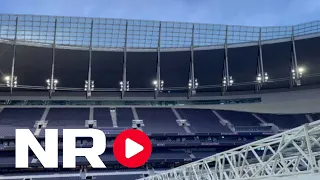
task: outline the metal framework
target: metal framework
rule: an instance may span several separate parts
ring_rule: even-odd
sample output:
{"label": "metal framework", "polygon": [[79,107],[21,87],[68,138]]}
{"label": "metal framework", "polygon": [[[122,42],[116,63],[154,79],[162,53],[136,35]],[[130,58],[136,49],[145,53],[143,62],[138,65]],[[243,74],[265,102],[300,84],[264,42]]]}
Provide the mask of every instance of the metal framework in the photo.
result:
{"label": "metal framework", "polygon": [[52,96],[53,91],[54,93],[54,79],[55,63],[55,57],[56,41],[56,33],[57,23],[57,19],[55,19],[54,32],[54,38],[52,48],[52,59],[51,72],[51,76],[49,82],[50,82],[49,91],[49,98],[53,97]]}
{"label": "metal framework", "polygon": [[319,172],[320,168],[320,142],[320,120],[319,120],[273,136],[218,154],[211,156],[195,162],[191,163],[141,179],[142,180],[168,180],[172,179],[191,180],[202,180],[206,179],[211,180],[241,180],[239,179],[247,180],[273,177],[290,176],[303,174]]}
{"label": "metal framework", "polygon": [[91,97],[91,91],[95,90],[94,89],[94,82],[91,78],[91,73],[92,57],[92,41],[93,25],[93,21],[92,19],[90,34],[90,39],[89,54],[88,71],[88,80],[86,81],[85,82],[86,97],[88,98]]}
{"label": "metal framework", "polygon": [[162,82],[161,84],[161,24],[160,22],[159,29],[158,43],[157,50],[157,62],[156,77],[156,81],[157,85],[155,89],[155,98],[157,98],[159,94],[160,90],[161,91],[163,84]]}
{"label": "metal framework", "polygon": [[127,43],[128,27],[128,22],[126,22],[125,38],[125,42],[123,50],[124,55],[123,56],[123,77],[122,82],[120,82],[121,89],[120,87],[121,93],[121,98],[123,98],[125,94],[125,90],[126,91],[128,90],[127,85],[128,81],[127,83],[127,73],[126,69],[127,63]]}
{"label": "metal framework", "polygon": [[[258,91],[266,79],[266,73],[263,68],[262,46],[266,40],[282,40],[284,39],[292,41],[292,74],[290,83],[291,87],[300,85],[300,76],[295,46],[295,38],[305,35],[320,33],[320,20],[292,26],[260,27],[225,25],[154,21],[95,18],[69,17],[26,15],[0,14],[0,42],[5,42],[13,45],[13,54],[11,72],[11,76],[7,78],[11,94],[16,85],[14,84],[18,78],[14,74],[16,50],[16,45],[27,45],[48,47],[52,48],[52,58],[51,77],[47,81],[48,88],[50,98],[57,87],[58,80],[54,79],[55,57],[55,48],[78,49],[89,50],[88,79],[85,80],[85,89],[87,97],[90,97],[94,87],[93,81],[91,78],[91,55],[93,50],[123,51],[124,55],[123,60],[123,77],[120,85],[121,97],[125,97],[125,92],[129,90],[129,83],[126,72],[127,60],[127,51],[145,51],[150,50],[158,53],[157,60],[156,85],[154,98],[157,98],[159,93],[162,89],[164,83],[161,79],[160,53],[163,51],[174,51],[179,49],[190,50],[191,54],[190,59],[189,82],[184,88],[188,89],[188,97],[192,96],[198,85],[194,70],[194,51],[203,48],[219,47],[224,46],[225,54],[222,83],[214,86],[220,86],[222,95],[227,91],[227,87],[232,85],[234,80],[230,74],[228,64],[228,46],[243,43],[253,43],[259,45],[259,55],[257,71],[257,76],[261,75],[261,83],[257,82],[256,89]],[[45,86],[36,86],[22,85],[19,87],[28,88],[45,89]],[[70,89],[77,89],[72,87],[66,87]]]}
{"label": "metal framework", "polygon": [[[93,21],[92,44],[92,48],[124,48],[126,40],[128,49],[137,49],[157,49],[158,45],[159,35],[161,36],[161,48],[190,48],[193,33],[194,37],[194,47],[213,46],[224,45],[225,37],[226,25],[208,24],[199,24],[176,22],[161,22],[161,28],[159,21],[136,20],[113,19],[101,18],[67,17],[51,16],[25,15],[4,14],[0,14],[0,40],[14,40],[17,31],[17,41],[26,43],[44,45],[49,45],[54,43],[54,37],[56,40],[56,45],[71,48],[75,47],[78,48],[83,47],[88,48],[90,45],[91,34],[90,29]],[[287,38],[291,38],[292,34],[292,28],[294,28],[295,36],[305,35],[320,32],[320,21],[315,21],[292,26],[261,27],[261,41]],[[252,42],[259,42],[259,37],[260,27],[240,26],[236,26],[228,25],[228,43],[232,44]],[[18,25],[16,29],[16,18],[18,18]],[[55,34],[55,21],[57,21]],[[194,32],[191,31],[194,26]]]}
{"label": "metal framework", "polygon": [[194,94],[195,94],[196,90],[195,92],[196,87],[194,67],[194,32],[195,26],[193,23],[192,29],[192,33],[190,49],[190,63],[189,74],[189,78],[188,89],[189,87],[188,93],[188,97],[190,97]]}
{"label": "metal framework", "polygon": [[263,84],[267,82],[268,80],[268,76],[267,72],[264,71],[264,64],[263,57],[262,44],[261,40],[262,32],[262,28],[260,28],[259,35],[259,40],[258,45],[259,43],[258,60],[257,72],[256,85],[256,91],[259,91]]}
{"label": "metal framework", "polygon": [[291,79],[290,83],[291,87],[296,85],[299,86],[301,85],[301,75],[299,73],[299,68],[296,54],[295,39],[295,31],[293,26],[292,29],[292,33],[291,40],[292,44],[291,57],[291,64],[292,70],[291,75]]}

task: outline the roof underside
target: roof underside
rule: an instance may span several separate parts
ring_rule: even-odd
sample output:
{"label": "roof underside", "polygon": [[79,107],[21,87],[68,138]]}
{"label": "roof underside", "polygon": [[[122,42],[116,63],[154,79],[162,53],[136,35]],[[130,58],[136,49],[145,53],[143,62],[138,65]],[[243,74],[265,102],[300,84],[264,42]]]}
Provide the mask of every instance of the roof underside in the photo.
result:
{"label": "roof underside", "polygon": [[[45,90],[46,86],[45,80],[51,77],[52,52],[52,48],[46,48],[18,45],[16,51],[16,55],[14,75],[18,77],[18,85],[23,86],[36,87]],[[89,51],[79,50],[55,49],[55,68],[54,77],[60,81],[58,87],[65,87],[69,90],[77,90],[82,91],[88,74]],[[248,46],[237,48],[229,48],[228,52],[229,60],[229,73],[235,80],[234,86],[229,87],[228,91],[254,91],[259,46]],[[264,66],[264,71],[267,72],[270,78],[270,82],[264,85],[261,89],[285,88],[289,88],[289,84],[291,69],[291,42],[284,42],[280,43],[262,45]],[[92,51],[92,78],[95,82],[96,90],[107,91],[119,91],[119,82],[122,81],[123,65],[123,52],[97,51]],[[197,91],[213,91],[220,92],[222,80],[224,55],[224,49],[215,49],[213,50],[201,50],[195,51],[194,56],[195,78],[197,78],[200,85]],[[152,82],[156,77],[157,52],[127,52],[127,79],[130,83],[130,91],[153,91],[154,89]],[[165,90],[186,90],[188,85],[191,53],[188,51],[182,51],[178,52],[161,52],[161,78],[164,82],[164,86]],[[319,73],[320,65],[319,56],[320,38],[311,38],[296,41],[296,47],[298,64],[306,68],[305,78],[302,79],[302,85],[312,85],[320,83]],[[2,43],[0,46],[1,57],[0,58],[0,69],[4,76],[11,75],[11,71],[13,51],[12,45]],[[3,88],[2,91],[8,91],[10,88]],[[20,91],[23,89],[16,89],[13,91]]]}

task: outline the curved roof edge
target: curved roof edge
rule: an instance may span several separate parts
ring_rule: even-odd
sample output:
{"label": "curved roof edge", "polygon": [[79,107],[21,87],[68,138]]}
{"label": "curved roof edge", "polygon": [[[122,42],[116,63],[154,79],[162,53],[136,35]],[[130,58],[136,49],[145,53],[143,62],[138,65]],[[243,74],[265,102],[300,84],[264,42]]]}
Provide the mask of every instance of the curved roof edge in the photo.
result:
{"label": "curved roof edge", "polygon": [[0,14],[0,39],[5,40],[17,41],[39,46],[49,46],[55,44],[61,48],[76,49],[85,49],[91,47],[96,49],[111,50],[116,50],[126,48],[132,51],[146,51],[155,50],[159,47],[164,51],[176,51],[176,49],[189,49],[190,47],[199,48],[212,48],[222,46],[226,44],[234,46],[238,46],[242,44],[282,40],[288,38],[297,37],[320,33],[320,21],[314,21],[291,26],[269,26],[265,27],[211,24],[144,20],[115,19],[107,18],[99,18],[77,17],[55,16],[25,15],[7,14]]}

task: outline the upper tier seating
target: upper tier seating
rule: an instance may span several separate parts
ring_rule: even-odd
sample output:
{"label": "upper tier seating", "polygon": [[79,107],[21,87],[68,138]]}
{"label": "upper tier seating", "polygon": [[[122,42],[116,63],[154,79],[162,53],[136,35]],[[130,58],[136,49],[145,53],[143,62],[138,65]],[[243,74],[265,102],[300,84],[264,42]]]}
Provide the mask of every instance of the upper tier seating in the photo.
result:
{"label": "upper tier seating", "polygon": [[310,115],[314,121],[319,120],[320,120],[320,113],[311,113]]}
{"label": "upper tier seating", "polygon": [[117,125],[120,127],[132,127],[132,120],[134,119],[133,115],[132,110],[131,108],[116,108],[117,120]]}
{"label": "upper tier seating", "polygon": [[[232,133],[228,127],[221,124],[219,119],[210,109],[176,109],[181,118],[187,120],[190,126],[186,129],[178,125],[176,116],[170,108],[141,108],[137,107],[136,111],[139,119],[144,121],[143,131],[149,134],[156,133],[175,133],[186,134],[188,129],[193,133]],[[0,114],[0,136],[14,136],[16,128],[27,128],[35,133],[35,122],[40,120],[45,112],[45,108],[4,108]],[[86,120],[89,120],[90,108],[50,108],[46,117],[44,120],[48,121],[47,128],[59,129],[59,134],[62,133],[62,129],[66,128],[73,129],[78,129],[85,128]],[[119,128],[114,128],[109,108],[94,108],[93,120],[97,120],[97,128],[103,130],[107,133],[112,134],[117,134],[125,129],[131,128],[134,118],[132,108],[116,108],[117,124]],[[271,132],[271,127],[262,127],[260,121],[250,113],[241,112],[216,110],[221,116],[221,117],[230,121],[234,126],[236,132]],[[288,129],[296,127],[309,122],[305,114],[284,115],[270,114],[256,114],[268,123],[273,123],[281,129]],[[309,114],[314,119],[318,118],[319,113]],[[44,135],[44,131],[40,131],[40,135]]]}
{"label": "upper tier seating", "polygon": [[250,113],[246,112],[228,111],[220,110],[215,111],[218,112],[224,119],[228,120],[235,126],[260,126],[258,125],[262,123]]}
{"label": "upper tier seating", "polygon": [[194,131],[195,132],[209,132],[226,133],[230,133],[231,131],[220,123],[218,118],[211,110],[203,109],[177,109],[178,113],[180,114],[181,118],[186,119],[190,124],[190,130]]}
{"label": "upper tier seating", "polygon": [[94,120],[97,120],[97,127],[112,127],[112,120],[110,112],[110,109],[108,108],[94,108]]}
{"label": "upper tier seating", "polygon": [[177,119],[174,114],[170,108],[136,108],[136,109],[139,119],[143,120],[145,126],[143,127],[143,131],[147,133],[179,133],[186,134],[186,131],[181,127],[177,124],[176,119]]}
{"label": "upper tier seating", "polygon": [[44,109],[45,108],[5,108],[1,111],[0,118],[0,125],[3,126],[9,126],[23,128],[21,127],[28,128],[33,128],[35,124],[35,122],[40,120],[42,115],[43,115]]}
{"label": "upper tier seating", "polygon": [[308,121],[305,117],[304,120],[302,117],[295,115],[285,115],[267,114],[259,114],[259,116],[267,122],[270,123],[272,123],[278,126],[279,128],[284,129],[289,129],[297,127],[303,124],[308,123]]}
{"label": "upper tier seating", "polygon": [[46,119],[48,120],[48,126],[49,128],[58,126],[61,127],[75,127],[84,128],[85,126],[85,120],[88,120],[89,118],[89,108],[50,108],[49,112]]}

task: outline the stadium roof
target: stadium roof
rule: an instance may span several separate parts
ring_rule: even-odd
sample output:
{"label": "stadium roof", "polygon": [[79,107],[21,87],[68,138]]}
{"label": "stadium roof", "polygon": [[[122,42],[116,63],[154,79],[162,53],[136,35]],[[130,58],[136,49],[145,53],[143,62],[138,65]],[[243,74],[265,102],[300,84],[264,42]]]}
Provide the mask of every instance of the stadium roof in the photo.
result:
{"label": "stadium roof", "polygon": [[[126,92],[127,97],[136,97],[135,92],[153,94],[158,91],[161,96],[184,96],[197,89],[198,94],[211,92],[215,96],[225,92],[251,92],[259,90],[266,90],[292,87],[295,83],[303,86],[308,85],[315,85],[320,83],[319,73],[320,65],[319,61],[320,21],[315,21],[294,26],[272,27],[256,27],[168,22],[114,19],[21,15],[0,14],[0,72],[4,78],[3,84],[0,84],[1,93],[11,96],[14,88],[15,93],[25,91],[29,92],[39,90],[47,95],[48,88],[52,90],[50,83],[59,82],[55,94],[62,92],[79,92],[82,96],[84,91],[88,91],[88,82],[94,82],[94,90],[93,94],[98,96],[105,92],[116,93],[109,96],[118,96],[121,91],[124,95],[124,85],[130,85],[130,92]],[[299,69],[305,69],[300,83],[301,74],[297,74]],[[258,81],[266,75],[269,79],[262,83]],[[225,84],[227,80],[233,79],[231,84]]]}
{"label": "stadium roof", "polygon": [[[151,49],[159,46],[162,48],[178,48],[189,47],[193,44],[194,47],[223,45],[227,41],[228,44],[255,42],[259,41],[260,31],[261,31],[261,41],[291,37],[293,33],[298,36],[320,32],[320,21],[316,21],[290,26],[259,27],[230,25],[208,24],[189,23],[179,22],[166,22],[142,20],[111,19],[107,18],[66,17],[54,16],[23,15],[4,14],[0,14],[0,39],[5,40],[15,39],[16,25],[17,23],[17,40],[35,44],[53,44],[55,40],[56,45],[79,47],[89,47],[91,40],[91,32],[92,34],[92,48],[123,48],[126,44],[128,49],[133,48]],[[56,33],[56,39],[54,38]]]}

